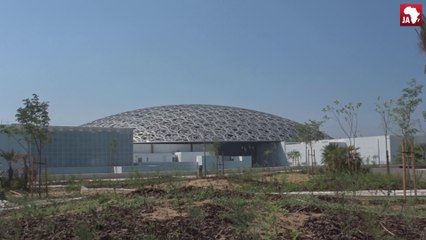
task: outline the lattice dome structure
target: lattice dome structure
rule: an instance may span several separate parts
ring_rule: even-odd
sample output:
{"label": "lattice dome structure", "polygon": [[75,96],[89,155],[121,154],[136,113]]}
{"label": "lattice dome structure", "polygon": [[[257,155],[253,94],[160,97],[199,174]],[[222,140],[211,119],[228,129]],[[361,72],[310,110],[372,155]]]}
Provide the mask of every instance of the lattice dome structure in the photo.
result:
{"label": "lattice dome structure", "polygon": [[191,142],[211,142],[215,141],[228,142],[261,142],[290,141],[294,140],[297,134],[296,127],[299,123],[277,116],[257,111],[234,107],[211,105],[172,105],[170,106],[150,107],[122,113],[110,116],[82,125],[84,127],[103,127],[126,128],[134,128],[134,143],[168,143]]}

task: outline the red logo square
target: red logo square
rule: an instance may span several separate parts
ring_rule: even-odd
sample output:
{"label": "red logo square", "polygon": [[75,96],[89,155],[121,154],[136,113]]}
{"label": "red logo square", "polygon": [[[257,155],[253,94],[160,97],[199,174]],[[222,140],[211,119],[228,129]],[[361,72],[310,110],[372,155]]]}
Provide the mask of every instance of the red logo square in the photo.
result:
{"label": "red logo square", "polygon": [[400,4],[400,26],[422,26],[422,4]]}

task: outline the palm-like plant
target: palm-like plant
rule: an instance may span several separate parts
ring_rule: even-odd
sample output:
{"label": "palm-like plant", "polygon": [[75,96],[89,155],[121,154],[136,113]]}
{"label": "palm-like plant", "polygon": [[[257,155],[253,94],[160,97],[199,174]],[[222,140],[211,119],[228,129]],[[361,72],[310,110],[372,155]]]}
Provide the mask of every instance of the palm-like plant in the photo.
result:
{"label": "palm-like plant", "polygon": [[293,150],[287,153],[288,157],[288,158],[292,159],[293,163],[293,166],[298,165],[299,165],[299,160],[301,156],[300,152],[296,150]]}
{"label": "palm-like plant", "polygon": [[341,147],[336,144],[328,144],[330,145],[325,146],[323,150],[322,157],[322,164],[325,166],[328,171],[333,172],[337,171],[337,170],[341,169],[341,166],[345,158],[345,153],[344,148]]}
{"label": "palm-like plant", "polygon": [[346,166],[349,171],[352,172],[356,172],[359,170],[360,170],[362,162],[362,157],[361,159],[358,149],[360,149],[355,147],[355,146],[350,146],[346,148],[347,154]]}
{"label": "palm-like plant", "polygon": [[345,147],[347,146],[341,146],[332,143],[324,147],[322,155],[322,162],[325,166],[329,172],[347,171],[348,172],[356,172],[361,168],[362,160],[359,154],[358,149],[353,146]]}

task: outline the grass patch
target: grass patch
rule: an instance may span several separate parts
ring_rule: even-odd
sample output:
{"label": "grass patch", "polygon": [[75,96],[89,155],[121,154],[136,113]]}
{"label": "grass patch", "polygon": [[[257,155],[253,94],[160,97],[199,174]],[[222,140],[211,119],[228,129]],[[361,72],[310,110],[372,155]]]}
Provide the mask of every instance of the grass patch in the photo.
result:
{"label": "grass patch", "polygon": [[[1,213],[0,224],[8,230],[0,232],[0,239],[16,239],[32,237],[43,239],[53,236],[78,239],[133,239],[204,239],[209,236],[225,239],[292,239],[319,238],[324,235],[334,239],[362,239],[422,239],[425,234],[426,225],[422,222],[426,215],[426,198],[419,197],[417,201],[405,202],[395,197],[359,197],[351,194],[350,190],[369,189],[392,189],[399,188],[400,180],[396,177],[364,173],[357,175],[315,175],[311,177],[298,176],[297,182],[289,173],[274,173],[248,172],[243,174],[235,174],[223,179],[209,179],[205,185],[196,185],[201,181],[187,180],[183,178],[162,177],[150,179],[137,176],[133,179],[112,183],[117,187],[135,187],[139,190],[131,194],[100,194],[77,201],[42,205],[35,205],[32,199],[24,198],[15,200],[25,208],[11,212]],[[338,194],[330,196],[296,195],[287,195],[286,192],[298,190],[337,190]],[[82,181],[74,179],[68,183],[72,192],[80,183],[92,187],[111,187],[111,181]],[[301,222],[290,222],[298,217]],[[390,231],[394,236],[387,232],[384,227]]]}

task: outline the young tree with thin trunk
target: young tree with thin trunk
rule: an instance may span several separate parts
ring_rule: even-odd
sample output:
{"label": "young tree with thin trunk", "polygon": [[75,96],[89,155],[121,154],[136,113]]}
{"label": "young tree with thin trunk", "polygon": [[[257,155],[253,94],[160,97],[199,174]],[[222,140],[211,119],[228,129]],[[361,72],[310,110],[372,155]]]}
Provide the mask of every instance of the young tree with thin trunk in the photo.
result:
{"label": "young tree with thin trunk", "polygon": [[355,146],[355,140],[357,136],[358,130],[358,112],[362,104],[358,103],[354,104],[350,102],[350,103],[343,105],[337,100],[335,100],[332,105],[328,105],[322,110],[324,114],[324,119],[327,120],[334,119],[338,124],[338,125],[342,131],[349,140],[350,146]]}
{"label": "young tree with thin trunk", "polygon": [[[50,120],[48,112],[49,103],[40,101],[38,94],[33,94],[32,98],[28,98],[23,100],[24,106],[17,109],[17,112],[15,116],[17,121],[21,124],[24,131],[25,137],[28,143],[35,146],[37,152],[38,158],[37,162],[39,167],[39,196],[41,196],[41,169],[42,164],[45,164],[45,169],[47,169],[47,163],[43,162],[42,155],[42,151],[44,146],[48,143],[49,139],[48,128]],[[47,194],[47,181],[46,184],[46,196]]]}
{"label": "young tree with thin trunk", "polygon": [[320,131],[320,128],[323,122],[322,121],[308,120],[310,121],[304,123],[303,125],[299,125],[297,128],[298,136],[297,135],[298,140],[304,142],[308,147],[309,145],[309,153],[310,154],[306,153],[306,162],[309,170],[309,166],[313,168],[314,164],[316,164],[314,157],[313,148],[313,143],[322,139],[323,139],[325,135]]}
{"label": "young tree with thin trunk", "polygon": [[222,152],[222,144],[219,139],[214,139],[212,144],[211,144],[209,148],[209,152],[214,156],[215,156],[216,160],[216,176],[219,176],[219,165],[222,165],[222,170],[221,168],[222,174],[223,176],[224,174],[223,158],[221,164],[219,161],[219,157],[221,156]]}
{"label": "young tree with thin trunk", "polygon": [[422,101],[421,95],[423,87],[423,85],[417,83],[415,79],[414,79],[408,83],[408,87],[402,90],[402,96],[396,100],[395,105],[392,111],[393,116],[395,121],[399,127],[401,131],[403,138],[401,145],[401,153],[403,169],[403,181],[404,199],[406,199],[407,171],[407,154],[409,154],[409,158],[411,158],[411,164],[413,175],[413,185],[415,196],[417,196],[416,175],[416,169],[414,155],[410,153],[415,150],[413,150],[414,142],[414,136],[417,131],[413,123],[412,117],[417,107]]}
{"label": "young tree with thin trunk", "polygon": [[385,101],[381,102],[381,100],[379,96],[378,98],[375,110],[380,116],[385,136],[385,141],[386,161],[386,166],[387,174],[390,175],[390,170],[389,153],[388,138],[390,127],[392,123],[392,111],[393,105],[394,103],[392,99]]}

